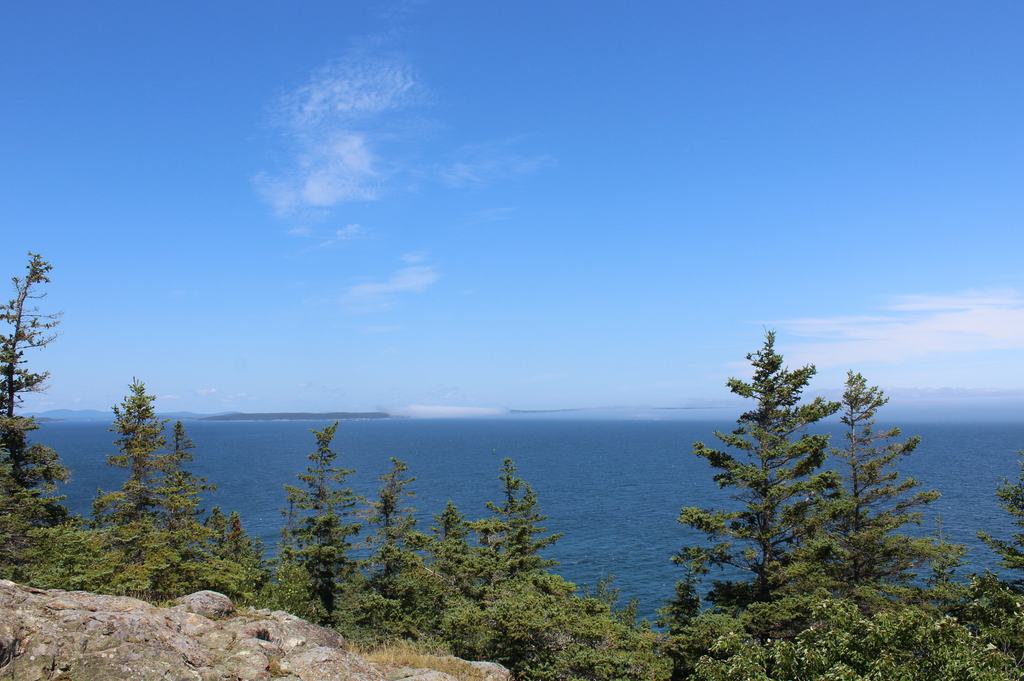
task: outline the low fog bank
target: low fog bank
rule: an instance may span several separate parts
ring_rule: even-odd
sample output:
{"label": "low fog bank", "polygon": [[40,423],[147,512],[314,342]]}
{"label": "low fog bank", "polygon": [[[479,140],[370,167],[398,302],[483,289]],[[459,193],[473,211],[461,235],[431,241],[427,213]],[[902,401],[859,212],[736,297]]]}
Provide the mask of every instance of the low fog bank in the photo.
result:
{"label": "low fog bank", "polygon": [[604,420],[688,420],[703,421],[734,420],[743,410],[739,407],[702,407],[698,408],[656,407],[636,407],[622,406],[598,408],[575,408],[542,410],[522,409],[448,406],[432,405],[409,405],[400,407],[389,406],[377,408],[393,417],[416,418],[484,418],[539,419]]}

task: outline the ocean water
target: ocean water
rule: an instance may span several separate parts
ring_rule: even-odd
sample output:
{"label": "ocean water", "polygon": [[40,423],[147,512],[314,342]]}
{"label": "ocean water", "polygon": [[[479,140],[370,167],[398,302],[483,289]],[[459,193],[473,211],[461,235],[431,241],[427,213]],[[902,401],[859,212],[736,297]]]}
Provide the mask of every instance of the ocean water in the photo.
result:
{"label": "ocean water", "polygon": [[[693,442],[714,443],[713,430],[732,430],[732,420],[559,419],[520,416],[490,419],[341,421],[333,446],[339,453],[336,465],[357,470],[347,479],[354,491],[372,498],[393,457],[408,462],[423,531],[450,498],[470,520],[486,516],[485,502],[499,500],[501,458],[512,457],[522,478],[533,485],[549,530],[565,534],[545,555],[562,563],[555,570],[581,587],[613,573],[624,598],[638,597],[641,614],[654,619],[656,610],[671,596],[681,571],[669,560],[681,546],[700,542],[701,537],[676,523],[681,506],[735,508],[727,491],[716,488],[709,465],[692,454]],[[1015,530],[993,494],[1002,476],[1013,480],[1018,473],[1016,450],[1024,447],[1024,424],[902,424],[904,435],[922,435],[920,448],[900,464],[899,471],[944,494],[926,513],[926,523],[914,532],[932,533],[935,515],[941,515],[949,539],[972,546],[967,570],[995,569],[996,558],[973,534],[982,529],[1001,537]],[[277,541],[285,498],[283,483],[295,483],[295,473],[304,472],[315,443],[311,430],[328,424],[309,422],[189,422],[184,424],[197,447],[191,470],[219,487],[206,496],[204,506],[240,511],[246,528],[273,548]],[[45,423],[33,439],[56,449],[74,474],[63,490],[71,510],[88,515],[96,491],[120,488],[125,473],[106,465],[106,454],[116,453],[108,423],[93,421]],[[833,444],[843,444],[837,427]]]}

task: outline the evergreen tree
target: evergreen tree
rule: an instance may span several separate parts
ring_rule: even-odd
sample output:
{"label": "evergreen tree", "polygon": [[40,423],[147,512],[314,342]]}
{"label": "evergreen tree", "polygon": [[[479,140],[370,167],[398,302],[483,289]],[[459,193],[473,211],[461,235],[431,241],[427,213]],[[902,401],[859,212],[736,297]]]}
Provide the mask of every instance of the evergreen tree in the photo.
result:
{"label": "evergreen tree", "polygon": [[405,476],[407,464],[392,457],[392,470],[379,478],[383,485],[379,490],[377,499],[369,502],[366,517],[369,525],[377,529],[367,540],[367,545],[372,548],[370,563],[372,575],[371,582],[375,590],[387,598],[392,597],[390,586],[400,574],[408,570],[411,565],[419,562],[415,553],[409,547],[407,541],[414,530],[416,523],[414,508],[405,504],[404,500],[415,497],[415,493],[406,488],[417,478]]}
{"label": "evergreen tree", "polygon": [[192,460],[193,446],[180,422],[175,425],[170,449],[163,433],[166,422],[155,417],[154,396],[146,394],[144,384],[136,380],[130,385],[131,392],[121,405],[114,407],[115,421],[111,430],[117,433],[118,454],[108,455],[108,464],[126,470],[129,475],[120,490],[98,494],[93,505],[93,524],[100,533],[104,554],[95,577],[109,590],[155,598],[165,598],[200,588],[215,587],[225,591],[232,580],[232,566],[217,563],[209,551],[210,531],[202,524],[199,494],[214,487],[183,469],[182,465]]}
{"label": "evergreen tree", "polygon": [[167,534],[157,521],[158,511],[157,489],[167,464],[167,457],[163,452],[166,442],[163,432],[165,422],[157,420],[153,403],[156,397],[146,394],[142,382],[134,380],[123,403],[114,407],[115,421],[111,430],[119,436],[115,441],[120,453],[108,456],[108,464],[128,471],[128,477],[119,490],[110,492],[99,491],[93,503],[93,524],[101,534],[101,542],[104,548],[104,560],[97,566],[100,572],[98,578],[107,584],[109,590],[147,597],[155,597],[159,589],[156,583],[177,559],[170,548]]}
{"label": "evergreen tree", "polygon": [[836,597],[852,599],[869,613],[897,599],[911,600],[915,590],[910,585],[916,570],[936,557],[936,544],[929,538],[895,533],[903,526],[921,523],[921,510],[940,496],[936,491],[913,491],[921,485],[913,478],[902,478],[893,466],[917,448],[920,438],[912,437],[903,442],[890,442],[901,435],[898,427],[878,432],[873,429],[876,411],[889,401],[878,387],[868,388],[863,375],[850,371],[842,400],[841,420],[846,427],[846,448],[830,450],[844,484],[837,493],[821,503],[818,516],[822,531],[809,539],[799,551],[800,563],[794,570],[805,570],[803,589],[823,587]]}
{"label": "evergreen tree", "polygon": [[548,529],[539,525],[547,518],[540,514],[537,496],[529,484],[515,475],[517,469],[510,458],[504,458],[499,478],[502,483],[503,500],[501,504],[488,502],[487,507],[492,516],[470,523],[469,527],[476,535],[479,548],[474,553],[477,559],[477,574],[482,586],[492,586],[502,581],[516,576],[556,565],[558,561],[543,559],[538,552],[554,543],[563,535],[559,533],[535,539],[536,535],[544,534]]}
{"label": "evergreen tree", "polygon": [[[1016,483],[1012,483],[1003,477],[1002,484],[997,487],[996,495],[999,500],[999,504],[1010,516],[1014,526],[1024,528],[1024,449],[1018,452],[1021,458],[1018,462],[1020,469]],[[977,535],[985,544],[1000,556],[999,566],[1004,568],[1017,571],[1024,570],[1024,533],[1013,533],[1009,541],[996,538],[984,531],[978,531]],[[1024,580],[1017,580],[1017,585],[1024,586]]]}
{"label": "evergreen tree", "polygon": [[[321,623],[330,623],[336,610],[336,602],[346,581],[354,577],[355,563],[347,554],[352,545],[348,539],[359,531],[359,522],[349,522],[359,498],[351,489],[341,488],[346,476],[355,471],[331,466],[338,454],[330,448],[338,425],[338,421],[320,431],[312,430],[317,440],[317,449],[307,457],[314,463],[297,476],[304,484],[305,488],[287,485],[289,523],[281,544],[277,580],[279,588],[288,590],[288,599],[299,610]],[[307,512],[299,517],[298,512]]]}
{"label": "evergreen tree", "polygon": [[[437,517],[429,550],[432,560],[426,567],[437,577],[431,583],[442,586],[440,638],[454,653],[465,658],[496,660],[509,667],[516,678],[539,680],[579,679],[606,680],[630,678],[659,679],[667,677],[668,664],[656,643],[658,637],[646,627],[636,625],[634,605],[617,611],[615,592],[602,583],[595,595],[576,596],[574,585],[544,569],[557,563],[542,558],[539,552],[556,542],[561,533],[538,537],[546,532],[537,497],[530,485],[517,476],[512,460],[505,458],[501,469],[502,503],[487,503],[491,516],[468,524],[451,501]],[[467,534],[476,534],[477,546],[468,545]]]}
{"label": "evergreen tree", "polygon": [[[754,401],[754,407],[740,416],[737,428],[728,434],[714,432],[719,440],[744,458],[696,442],[692,451],[719,471],[714,477],[720,488],[735,488],[733,498],[743,504],[740,510],[730,511],[683,507],[678,521],[707,536],[710,546],[685,547],[678,557],[700,575],[713,567],[733,567],[749,574],[749,579],[738,583],[716,581],[707,598],[721,611],[733,614],[744,613],[750,627],[763,637],[786,625],[786,609],[780,601],[790,583],[791,552],[813,529],[809,518],[817,496],[833,492],[838,484],[834,473],[820,471],[827,455],[829,436],[806,434],[805,428],[836,412],[841,405],[818,398],[801,404],[802,392],[816,371],[812,364],[793,371],[783,367],[783,357],[774,351],[775,333],[769,330],[762,350],[746,355],[755,372],[750,383],[732,377],[727,383],[732,393]],[[773,604],[766,608],[756,604]]]}
{"label": "evergreen tree", "polygon": [[468,594],[474,591],[476,581],[471,567],[472,559],[472,549],[469,543],[470,524],[450,499],[442,513],[433,515],[435,524],[430,529],[432,534],[426,543],[426,547],[430,560],[427,571],[443,584],[445,589],[462,594]]}
{"label": "evergreen tree", "polygon": [[8,325],[9,332],[0,336],[0,577],[22,579],[27,552],[33,544],[32,533],[36,529],[54,526],[67,519],[67,511],[60,503],[63,497],[56,496],[57,485],[68,481],[70,473],[52,449],[29,441],[28,434],[40,426],[32,418],[18,415],[17,411],[25,393],[44,391],[49,372],[33,373],[25,367],[25,350],[44,348],[56,339],[60,313],[43,314],[35,303],[47,295],[38,291],[39,286],[50,282],[48,275],[52,267],[38,255],[30,253],[25,277],[12,277],[15,297],[0,307],[0,319]]}
{"label": "evergreen tree", "polygon": [[956,611],[968,595],[968,589],[962,581],[957,579],[957,570],[967,564],[966,555],[970,550],[965,545],[948,542],[943,530],[942,517],[936,517],[937,528],[933,534],[935,551],[930,561],[930,575],[926,580],[926,589],[924,595],[932,609],[943,615]]}
{"label": "evergreen tree", "polygon": [[369,576],[366,585],[366,592],[360,599],[355,625],[378,640],[397,637],[419,639],[429,635],[436,630],[438,620],[436,606],[437,584],[432,581],[424,568],[423,559],[417,551],[426,545],[426,538],[415,530],[415,510],[405,501],[416,495],[407,488],[416,478],[406,476],[407,464],[392,457],[392,469],[379,478],[382,483],[376,499],[368,502],[366,516],[369,526],[377,528],[365,543],[371,550],[367,563]]}
{"label": "evergreen tree", "polygon": [[230,585],[224,592],[236,601],[253,604],[269,582],[271,575],[265,556],[265,545],[258,537],[252,537],[243,527],[241,516],[235,509],[226,517],[217,505],[203,522],[210,535],[210,551],[215,560],[220,561],[230,569],[235,568]]}
{"label": "evergreen tree", "polygon": [[196,583],[208,578],[207,569],[211,560],[210,543],[213,535],[204,523],[205,510],[199,507],[202,493],[216,490],[216,485],[207,483],[206,478],[197,477],[182,466],[193,461],[194,443],[187,437],[182,421],[177,421],[173,427],[169,451],[164,462],[164,470],[160,482],[155,489],[161,527],[167,532],[169,544],[178,553],[181,566],[197,572],[192,580]]}

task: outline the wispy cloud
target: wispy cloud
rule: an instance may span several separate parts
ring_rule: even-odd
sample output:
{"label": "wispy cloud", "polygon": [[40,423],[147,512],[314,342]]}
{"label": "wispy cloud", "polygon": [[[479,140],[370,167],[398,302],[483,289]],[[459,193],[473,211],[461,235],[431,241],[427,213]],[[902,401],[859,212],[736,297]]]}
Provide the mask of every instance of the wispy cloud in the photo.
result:
{"label": "wispy cloud", "polygon": [[438,173],[444,182],[451,187],[463,187],[471,185],[485,185],[513,177],[532,173],[555,164],[555,159],[548,155],[525,156],[512,150],[521,140],[515,139],[498,143],[477,145],[465,147],[458,152],[454,161],[438,167]]}
{"label": "wispy cloud", "polygon": [[402,255],[400,259],[408,263],[416,263],[424,261],[427,257],[425,253],[419,252],[421,253],[407,253]]}
{"label": "wispy cloud", "polygon": [[379,282],[367,282],[350,287],[343,297],[342,302],[355,311],[365,311],[387,307],[394,304],[396,295],[406,293],[419,293],[425,290],[427,286],[437,281],[440,276],[431,266],[412,266],[398,270],[387,281]]}
{"label": "wispy cloud", "polygon": [[509,219],[516,208],[512,207],[500,207],[476,212],[476,220],[483,222],[488,222]]}
{"label": "wispy cloud", "polygon": [[810,361],[821,367],[848,366],[863,362],[897,363],[924,356],[945,353],[969,353],[996,350],[1024,350],[1024,297],[1013,289],[983,292],[972,291],[951,295],[909,295],[899,297],[877,315],[795,319],[774,322],[773,325],[794,335],[820,340],[787,344],[787,351],[800,361]]}
{"label": "wispy cloud", "polygon": [[317,244],[314,248],[324,248],[329,247],[343,241],[364,238],[371,231],[367,228],[363,227],[358,224],[349,224],[344,228],[337,231],[327,239]]}
{"label": "wispy cloud", "polygon": [[214,387],[209,389],[200,389],[195,391],[201,396],[207,396],[215,394],[218,392]]}
{"label": "wispy cloud", "polygon": [[384,117],[415,102],[421,89],[410,66],[398,60],[358,56],[333,62],[314,73],[308,82],[280,98],[274,109],[274,117],[293,149],[292,166],[276,174],[260,173],[254,181],[263,196],[282,216],[309,209],[326,209],[345,202],[377,199],[381,193],[381,182],[386,174],[373,146],[386,135]]}

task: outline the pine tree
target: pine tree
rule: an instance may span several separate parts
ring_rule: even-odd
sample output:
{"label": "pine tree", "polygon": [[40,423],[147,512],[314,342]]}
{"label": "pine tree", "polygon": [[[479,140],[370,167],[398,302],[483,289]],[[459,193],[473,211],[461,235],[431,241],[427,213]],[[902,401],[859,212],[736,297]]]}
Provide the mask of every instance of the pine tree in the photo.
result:
{"label": "pine tree", "polygon": [[254,603],[263,589],[269,582],[271,575],[265,555],[265,546],[258,537],[252,537],[243,527],[241,516],[235,509],[227,517],[217,505],[205,519],[203,523],[210,536],[210,551],[214,559],[222,564],[221,570],[229,573],[230,582],[222,591],[237,602]]}
{"label": "pine tree", "polygon": [[850,371],[842,401],[841,421],[846,427],[846,448],[830,450],[844,484],[834,496],[822,501],[818,515],[822,530],[809,539],[799,552],[807,583],[801,587],[822,586],[836,598],[850,598],[869,613],[891,602],[895,598],[910,599],[915,591],[910,585],[917,570],[936,556],[936,545],[931,539],[895,533],[908,524],[921,525],[921,510],[941,496],[935,490],[914,492],[921,484],[913,478],[902,478],[893,466],[917,448],[920,438],[912,437],[903,442],[890,442],[901,435],[898,427],[879,432],[873,430],[876,412],[889,401],[878,387],[868,388],[863,375]]}
{"label": "pine tree", "polygon": [[563,534],[557,533],[536,539],[534,537],[548,531],[540,525],[547,517],[540,514],[537,495],[529,484],[515,475],[517,469],[510,458],[504,458],[500,474],[504,499],[500,505],[490,501],[486,505],[492,516],[470,523],[469,527],[476,534],[479,548],[475,553],[478,561],[478,573],[483,585],[490,586],[516,576],[556,565],[558,561],[541,558],[539,552],[555,543]]}
{"label": "pine tree", "polygon": [[348,539],[359,532],[359,522],[349,522],[359,498],[351,489],[341,488],[346,476],[355,471],[331,466],[338,454],[330,448],[338,425],[338,421],[320,431],[312,430],[317,440],[317,449],[307,457],[314,464],[296,476],[304,483],[305,489],[285,484],[289,506],[289,524],[279,549],[278,585],[288,587],[290,602],[306,613],[320,623],[330,623],[336,609],[336,601],[346,581],[353,577],[356,562],[346,554],[352,546]]}
{"label": "pine tree", "polygon": [[[802,392],[816,371],[812,364],[793,371],[783,366],[783,357],[774,351],[775,333],[768,330],[763,348],[746,356],[754,368],[752,383],[733,378],[726,382],[732,393],[754,401],[754,407],[740,416],[737,428],[728,434],[715,431],[716,438],[743,457],[695,443],[692,451],[720,472],[713,477],[720,487],[736,489],[732,498],[742,503],[741,510],[729,511],[683,507],[678,521],[705,535],[710,545],[685,547],[677,559],[690,565],[699,575],[714,567],[731,567],[749,574],[749,580],[738,582],[715,582],[707,598],[720,610],[734,614],[745,612],[750,619],[787,619],[780,603],[766,609],[752,606],[780,601],[790,581],[789,572],[793,549],[811,532],[810,514],[818,496],[832,492],[838,485],[835,474],[820,470],[827,456],[829,436],[804,433],[807,427],[836,412],[841,405],[818,398],[801,404]],[[768,636],[771,629],[785,624],[762,622],[749,624],[763,636]]]}
{"label": "pine tree", "polygon": [[67,510],[59,503],[64,498],[56,495],[57,485],[68,481],[71,473],[60,461],[53,449],[29,442],[28,434],[40,426],[32,418],[16,414],[25,393],[44,391],[49,372],[34,373],[25,367],[25,350],[44,348],[56,339],[60,313],[43,314],[34,303],[47,295],[38,291],[39,286],[50,282],[48,275],[52,267],[38,255],[30,253],[25,277],[13,277],[14,298],[0,308],[0,319],[8,325],[9,333],[0,335],[0,577],[22,579],[27,553],[33,543],[33,530],[57,525],[68,518]]}
{"label": "pine tree", "polygon": [[[1024,528],[1024,449],[1018,452],[1021,458],[1018,462],[1020,471],[1016,482],[1011,484],[1006,478],[1002,478],[1002,484],[997,487],[996,495],[999,500],[999,504],[1011,517],[1014,526]],[[1009,541],[996,538],[984,531],[978,531],[977,535],[985,544],[1000,556],[999,566],[1011,570],[1019,571],[1024,570],[1024,533],[1013,533]],[[1017,580],[1016,585],[1024,587],[1024,580]]]}
{"label": "pine tree", "polygon": [[405,499],[416,497],[414,493],[406,488],[415,481],[416,477],[404,477],[408,468],[407,464],[392,457],[392,470],[379,478],[383,485],[379,490],[377,499],[368,503],[366,517],[369,525],[377,529],[367,540],[367,545],[372,548],[370,560],[373,588],[386,598],[393,598],[391,587],[399,576],[414,564],[419,562],[416,553],[409,548],[407,541],[414,530],[416,523],[414,508],[405,504]]}
{"label": "pine tree", "polygon": [[115,421],[111,430],[119,435],[115,441],[120,453],[108,456],[107,464],[126,470],[129,475],[120,490],[105,493],[99,490],[93,504],[93,525],[101,534],[101,542],[104,548],[104,560],[97,566],[99,573],[96,578],[106,583],[111,591],[153,598],[158,595],[157,580],[177,559],[169,545],[168,536],[158,522],[158,500],[156,490],[166,466],[164,423],[157,419],[153,404],[155,397],[146,394],[142,383],[135,379],[123,403],[114,407]]}
{"label": "pine tree", "polygon": [[216,489],[203,478],[197,478],[181,466],[192,460],[193,445],[180,421],[175,424],[170,449],[163,433],[167,421],[156,418],[154,404],[156,397],[146,394],[144,384],[135,379],[130,387],[131,391],[122,404],[114,407],[115,421],[111,430],[119,435],[116,441],[120,454],[108,455],[108,464],[126,470],[129,475],[120,490],[98,494],[93,505],[93,525],[101,534],[104,555],[95,578],[105,583],[109,590],[155,598],[175,596],[187,591],[216,586],[222,588],[230,581],[231,566],[216,563],[210,552],[211,531],[203,525],[200,492]]}
{"label": "pine tree", "polygon": [[369,501],[365,515],[370,527],[376,528],[364,544],[372,550],[367,561],[368,577],[365,587],[366,591],[360,598],[354,625],[375,639],[402,638],[420,639],[437,630],[438,614],[436,606],[439,587],[431,578],[418,551],[426,546],[427,539],[416,530],[415,509],[406,502],[416,495],[407,488],[416,478],[406,476],[407,464],[392,457],[392,470],[379,477],[382,484],[375,500]]}
{"label": "pine tree", "polygon": [[426,570],[442,583],[445,589],[467,594],[473,591],[476,582],[470,565],[472,561],[472,549],[469,543],[470,524],[450,499],[442,513],[433,515],[435,524],[430,527],[431,535],[425,545],[431,562]]}

